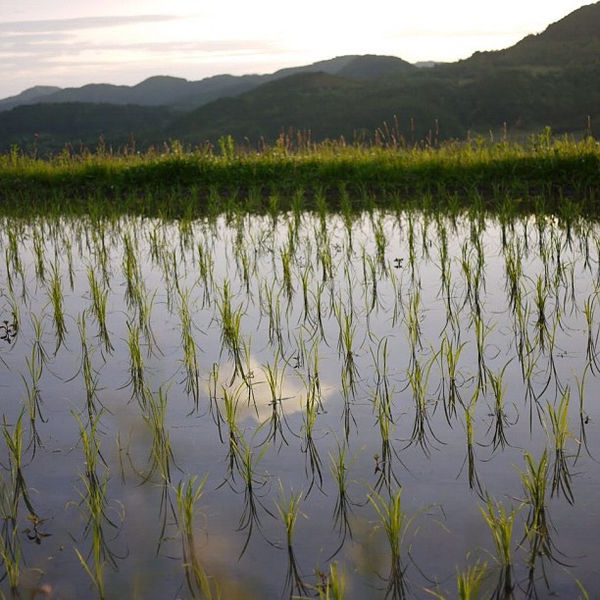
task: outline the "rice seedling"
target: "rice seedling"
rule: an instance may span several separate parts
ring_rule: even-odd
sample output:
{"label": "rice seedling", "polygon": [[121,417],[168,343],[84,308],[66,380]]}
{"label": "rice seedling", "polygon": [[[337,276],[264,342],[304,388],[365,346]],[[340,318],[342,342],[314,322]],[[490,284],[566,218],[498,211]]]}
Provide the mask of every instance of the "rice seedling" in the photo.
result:
{"label": "rice seedling", "polygon": [[87,274],[91,298],[92,300],[91,311],[95,318],[98,326],[98,338],[103,342],[104,351],[110,354],[114,351],[107,326],[107,315],[106,308],[108,293],[108,289],[102,287],[101,282],[96,279],[94,268],[88,264]]}
{"label": "rice seedling", "polygon": [[596,291],[584,300],[583,312],[585,316],[586,332],[587,336],[586,345],[586,357],[593,375],[596,372],[600,372],[600,366],[598,362],[598,354],[596,350],[598,343],[598,338],[600,334],[600,330],[596,330],[594,335],[595,309],[597,298],[597,293]]}
{"label": "rice seedling", "polygon": [[445,334],[443,334],[439,355],[443,373],[441,384],[442,386],[442,397],[444,405],[444,409],[447,422],[450,426],[452,418],[456,416],[456,408],[457,402],[461,404],[463,403],[460,393],[459,386],[459,379],[460,375],[457,370],[459,358],[466,343],[464,342],[455,347]]}
{"label": "rice seedling", "polygon": [[143,405],[142,417],[147,428],[151,435],[151,442],[147,460],[147,468],[141,475],[143,483],[154,480],[161,490],[161,500],[159,510],[159,519],[161,526],[157,548],[157,555],[165,536],[167,525],[168,513],[175,514],[175,509],[171,499],[172,465],[177,467],[170,441],[170,434],[165,425],[165,420],[168,398],[168,392],[160,386],[155,395],[148,387],[144,388],[145,401]]}
{"label": "rice seedling", "polygon": [[574,375],[575,380],[577,387],[579,402],[579,432],[577,450],[574,461],[575,464],[580,456],[582,448],[584,448],[589,457],[593,458],[588,443],[588,439],[586,430],[586,426],[589,422],[590,418],[584,408],[585,402],[585,381],[588,370],[592,371],[591,363],[588,361],[586,364],[580,377]]}
{"label": "rice seedling", "polygon": [[179,291],[180,304],[179,305],[179,312],[181,335],[181,343],[183,351],[183,363],[185,372],[184,381],[186,394],[191,395],[194,404],[195,410],[198,410],[199,399],[200,395],[199,371],[196,348],[196,344],[192,333],[193,325],[189,307],[189,291]]}
{"label": "rice seedling", "polygon": [[502,503],[494,501],[486,493],[486,504],[479,507],[485,522],[488,527],[492,537],[495,552],[494,557],[499,569],[498,580],[492,598],[512,598],[515,585],[513,581],[513,565],[512,536],[514,520],[518,510],[513,507],[508,512]]}
{"label": "rice seedling", "polygon": [[293,295],[293,290],[291,264],[293,253],[293,247],[289,247],[285,248],[280,248],[280,255],[282,271],[283,287],[285,290],[288,300],[288,307],[291,302]]}
{"label": "rice seedling", "polygon": [[520,300],[521,290],[521,280],[523,273],[523,250],[520,241],[517,240],[512,243],[504,245],[503,250],[505,264],[506,282],[506,287],[508,291],[510,307],[514,312]]}
{"label": "rice seedling", "polygon": [[5,250],[5,268],[6,272],[7,288],[11,294],[15,294],[15,283],[12,279],[19,277],[21,284],[21,297],[24,301],[27,296],[27,291],[25,273],[23,263],[21,259],[19,247],[20,246],[16,231],[11,227],[7,227],[6,231],[8,240]]}
{"label": "rice seedling", "polygon": [[330,558],[336,555],[343,547],[348,537],[352,540],[352,530],[350,520],[353,504],[350,498],[348,490],[348,470],[346,458],[346,447],[338,442],[336,454],[329,453],[329,470],[332,478],[336,485],[336,500],[333,513],[334,527],[337,530],[340,541],[339,545],[331,555]]}
{"label": "rice seedling", "polygon": [[32,232],[33,236],[32,237],[34,257],[34,263],[36,279],[43,284],[45,281],[45,272],[44,249],[44,239],[42,233],[35,227]]}
{"label": "rice seedling", "polygon": [[554,444],[554,455],[553,470],[551,490],[551,496],[563,494],[570,504],[574,504],[574,496],[571,479],[571,474],[568,463],[568,456],[565,452],[565,444],[567,439],[573,437],[570,431],[569,426],[568,410],[570,399],[570,390],[567,388],[561,395],[560,399],[556,408],[547,401],[547,412],[550,422],[551,432]]}
{"label": "rice seedling", "polygon": [[357,328],[352,311],[347,311],[341,301],[334,303],[333,308],[338,325],[339,330],[338,337],[338,352],[343,361],[342,374],[343,381],[347,383],[349,391],[354,395],[358,376],[359,375],[357,366],[355,362],[354,340]]}
{"label": "rice seedling", "polygon": [[390,554],[390,571],[386,578],[387,584],[385,591],[385,598],[403,599],[408,597],[409,591],[406,576],[407,565],[403,556],[404,546],[413,518],[406,513],[401,503],[401,488],[396,493],[390,494],[387,500],[373,489],[368,495],[368,500],[375,510],[379,520],[378,527],[382,528],[385,534]]}
{"label": "rice seedling", "polygon": [[393,422],[384,404],[376,393],[373,399],[377,412],[377,421],[379,429],[381,442],[381,452],[374,455],[375,466],[374,473],[377,477],[374,489],[379,493],[384,485],[389,492],[393,483],[399,486],[401,485],[393,469],[393,463],[394,457],[399,460],[398,455],[391,443],[390,436]]}
{"label": "rice seedling", "polygon": [[183,564],[187,586],[192,598],[201,598],[205,600],[211,600],[221,598],[220,588],[218,582],[207,574],[197,549],[197,543],[195,533],[195,508],[201,498],[207,474],[199,482],[196,475],[188,479],[179,481],[175,489],[177,512],[177,520],[181,538],[183,557]]}
{"label": "rice seedling", "polygon": [[[231,391],[222,386],[222,395],[223,413],[219,412],[219,416],[217,421],[221,443],[223,441],[220,424],[222,420],[227,425],[228,431],[228,452],[227,456],[228,472],[229,476],[233,477],[234,473],[234,467],[239,468],[238,460],[239,456],[239,446],[242,435],[237,423],[238,419],[238,406],[240,386]],[[218,377],[218,373],[214,374]]]}
{"label": "rice seedling", "polygon": [[504,404],[504,389],[503,380],[505,372],[511,361],[509,360],[500,371],[497,375],[489,369],[487,377],[494,399],[494,404],[492,411],[493,421],[488,430],[489,432],[493,425],[494,433],[492,440],[492,448],[495,452],[500,446],[503,450],[508,443],[505,432],[505,428],[513,424],[509,419]]}
{"label": "rice seedling", "polygon": [[344,570],[339,568],[337,562],[333,562],[329,564],[327,574],[316,568],[315,573],[317,577],[317,581],[315,586],[316,596],[319,600],[343,600],[345,594],[346,584],[346,578]]}
{"label": "rice seedling", "polygon": [[289,425],[287,425],[284,411],[283,410],[283,401],[290,398],[283,396],[283,385],[287,363],[280,364],[281,358],[280,353],[278,348],[273,359],[273,363],[264,364],[263,367],[270,395],[270,399],[269,404],[271,408],[271,413],[267,420],[263,425],[268,425],[267,433],[265,439],[261,444],[265,444],[270,442],[277,443],[277,438],[280,437],[280,444],[288,444],[287,440],[284,433],[284,424],[289,430]]}
{"label": "rice seedling", "polygon": [[128,333],[127,341],[129,364],[128,370],[129,374],[129,378],[123,387],[131,386],[131,398],[136,398],[142,407],[144,407],[145,399],[144,389],[146,385],[144,371],[145,373],[144,362],[142,356],[140,342],[140,331],[139,326],[135,323],[127,320],[126,325]]}
{"label": "rice seedling", "polygon": [[[15,518],[10,518],[5,511],[5,507],[2,505],[2,513],[3,525],[0,534],[0,558],[4,573],[0,577],[0,581],[7,580],[12,598],[19,598],[19,584],[21,576],[21,565],[22,553],[19,536],[18,523]],[[0,502],[4,505],[4,491],[0,490],[2,500]]]}
{"label": "rice seedling", "polygon": [[441,443],[434,433],[429,416],[428,385],[431,370],[439,355],[439,351],[431,356],[424,366],[417,358],[407,371],[407,378],[408,382],[407,386],[410,390],[414,404],[414,416],[412,430],[407,445],[418,444],[426,455],[429,455],[429,448],[431,439]]}
{"label": "rice seedling", "polygon": [[457,572],[456,579],[457,591],[459,600],[477,600],[479,597],[479,590],[487,569],[487,563],[480,563],[478,560],[475,564],[467,567],[462,571]]}
{"label": "rice seedling", "polygon": [[6,519],[17,520],[19,502],[22,498],[29,515],[37,518],[37,514],[31,501],[28,488],[23,473],[23,448],[22,437],[23,433],[22,422],[24,412],[22,409],[17,419],[12,427],[12,432],[3,414],[2,432],[6,446],[8,465],[2,465],[8,470],[10,478],[11,492],[6,488],[6,484],[2,481],[2,503],[3,511],[6,515]]}
{"label": "rice seedling", "polygon": [[[317,483],[318,488],[322,490],[323,483],[322,470],[322,461],[313,436],[314,428],[319,410],[322,405],[318,376],[318,371],[316,376],[312,376],[309,371],[308,380],[304,380],[306,395],[304,406],[302,432],[303,436],[301,449],[306,458],[305,463],[305,472],[310,479],[305,498],[309,495],[315,483]],[[318,347],[315,343],[313,352],[318,354]],[[318,363],[318,355],[316,360]]]}
{"label": "rice seedling", "polygon": [[292,544],[294,531],[299,511],[299,506],[302,496],[302,492],[294,493],[292,490],[287,497],[280,480],[279,485],[279,495],[275,502],[276,509],[279,516],[285,527],[287,555],[288,555],[288,566],[286,578],[284,586],[283,594],[291,598],[299,594],[305,594],[309,591],[304,583],[298,566]]}
{"label": "rice seedling", "polygon": [[[548,485],[548,457],[547,450],[545,449],[536,463],[533,458],[528,452],[524,453],[526,468],[521,473],[521,480],[525,496],[523,502],[528,508],[528,512],[524,526],[524,535],[518,545],[522,546],[526,541],[528,545],[527,561],[528,569],[528,593],[534,598],[536,587],[535,574],[537,561],[546,559],[562,564],[556,557],[557,549],[551,537],[551,525],[547,510],[546,490]],[[543,562],[542,561],[543,578],[548,588],[548,583]]]}
{"label": "rice seedling", "polygon": [[405,314],[405,323],[407,332],[407,336],[411,355],[411,361],[413,364],[417,362],[417,352],[422,349],[421,336],[421,326],[420,303],[421,300],[420,285],[411,290],[408,301],[408,305]]}
{"label": "rice seedling", "polygon": [[[101,457],[97,429],[102,412],[97,415],[85,426],[78,416],[71,412],[78,425],[80,441],[84,455],[84,471],[80,477],[82,488],[78,490],[81,500],[77,505],[86,521],[83,536],[91,538],[89,554],[86,558],[77,548],[73,548],[81,565],[92,582],[100,599],[106,598],[104,575],[104,570],[107,563],[116,569],[119,556],[110,548],[105,529],[107,525],[113,528],[118,528],[118,521],[123,521],[124,517],[120,505],[115,504],[116,518],[110,516],[106,493],[108,478],[107,468],[100,476],[98,472],[98,458]],[[91,558],[91,565],[87,563]]]}
{"label": "rice seedling", "polygon": [[168,393],[161,385],[155,394],[148,387],[144,388],[145,401],[142,417],[152,436],[151,446],[148,456],[148,467],[144,476],[144,481],[151,480],[156,474],[160,483],[165,487],[171,483],[171,465],[174,461],[174,457],[170,442],[170,436],[165,426],[165,420],[168,398]]}
{"label": "rice seedling", "polygon": [[38,417],[43,423],[45,420],[41,410],[42,400],[40,382],[43,370],[43,364],[40,362],[38,350],[34,344],[31,349],[30,355],[25,357],[25,362],[28,373],[27,379],[22,373],[20,375],[25,387],[26,396],[25,399],[35,448],[40,441],[36,428]]}
{"label": "rice seedling", "polygon": [[496,324],[486,325],[480,313],[475,311],[471,313],[471,322],[474,329],[477,355],[477,370],[479,383],[477,384],[485,391],[487,388],[487,377],[489,370],[486,365],[485,351],[486,347],[486,341],[487,337]]}
{"label": "rice seedling", "polygon": [[137,249],[135,245],[135,241],[128,232],[124,232],[122,240],[123,247],[122,272],[125,282],[125,298],[129,307],[135,306],[135,302],[140,296],[138,292],[140,286],[142,282],[142,278],[140,266],[137,257]]}
{"label": "rice seedling", "polygon": [[274,518],[274,514],[262,503],[262,498],[268,491],[269,478],[267,474],[262,475],[257,473],[258,467],[268,446],[257,449],[252,448],[242,434],[237,438],[235,447],[237,471],[241,478],[243,489],[243,508],[238,525],[238,531],[246,531],[246,537],[239,555],[240,559],[246,551],[252,537],[255,527],[263,537],[261,519],[259,509]]}
{"label": "rice seedling", "polygon": [[464,406],[465,431],[466,437],[466,455],[457,478],[459,477],[466,463],[467,468],[469,488],[475,491],[481,497],[483,497],[483,490],[477,472],[475,464],[475,456],[473,442],[473,416],[477,401],[481,390],[478,384],[476,383],[470,402]]}
{"label": "rice seedling", "polygon": [[88,419],[90,423],[94,420],[94,415],[98,414],[98,398],[97,394],[98,384],[98,375],[92,366],[91,357],[91,353],[88,346],[87,335],[87,326],[86,324],[85,311],[78,316],[78,327],[80,336],[81,354],[81,360],[79,369],[72,379],[74,379],[78,374],[82,375],[86,393],[86,404],[88,415]]}
{"label": "rice seedling", "polygon": [[222,348],[227,348],[234,363],[234,371],[232,375],[231,384],[239,374],[244,379],[244,369],[241,358],[242,346],[241,342],[240,329],[242,313],[242,307],[233,310],[231,303],[231,295],[229,283],[226,279],[221,286],[221,297],[218,305],[221,325],[221,336]]}
{"label": "rice seedling", "polygon": [[56,345],[54,353],[55,355],[62,345],[67,333],[63,303],[62,282],[57,264],[53,263],[51,267],[50,279],[48,285],[48,295],[53,311],[53,319],[56,337]]}

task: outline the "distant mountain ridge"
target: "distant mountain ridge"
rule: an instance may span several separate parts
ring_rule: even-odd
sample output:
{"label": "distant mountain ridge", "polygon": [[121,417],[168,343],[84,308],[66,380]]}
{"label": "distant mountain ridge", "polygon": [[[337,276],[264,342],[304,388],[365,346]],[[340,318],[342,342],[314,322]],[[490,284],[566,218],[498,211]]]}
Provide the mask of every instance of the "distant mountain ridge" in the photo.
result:
{"label": "distant mountain ridge", "polygon": [[424,140],[433,144],[445,139],[497,132],[525,135],[549,125],[556,131],[580,135],[592,133],[588,126],[600,124],[600,1],[578,9],[535,35],[528,35],[512,47],[492,52],[475,52],[470,58],[451,63],[422,63],[427,69],[390,56],[348,55],[262,75],[219,75],[195,81],[166,76],[151,77],[133,86],[91,84],[78,88],[60,89],[41,85],[0,101],[0,145],[4,150],[12,143],[34,152],[55,152],[69,142],[73,147],[94,147],[100,139],[117,147],[135,140],[138,148],[162,144],[165,140],[178,139],[190,145],[214,142],[222,135],[231,134],[240,142],[255,144],[258,140],[273,141],[282,133],[298,132],[315,141],[343,136],[348,140],[371,140],[376,132],[379,139],[413,142]]}
{"label": "distant mountain ridge", "polygon": [[89,84],[75,88],[61,88],[50,86],[36,86],[12,97],[0,100],[0,110],[7,110],[23,104],[81,102],[117,104],[117,105],[136,104],[142,106],[171,106],[181,109],[192,109],[222,97],[227,97],[239,94],[271,81],[284,78],[297,73],[321,71],[327,73],[365,80],[373,79],[390,72],[405,72],[414,68],[411,64],[397,57],[371,55],[347,55],[302,66],[281,69],[271,74],[261,75],[218,75],[195,81],[169,76],[153,76],[133,86],[106,84]]}

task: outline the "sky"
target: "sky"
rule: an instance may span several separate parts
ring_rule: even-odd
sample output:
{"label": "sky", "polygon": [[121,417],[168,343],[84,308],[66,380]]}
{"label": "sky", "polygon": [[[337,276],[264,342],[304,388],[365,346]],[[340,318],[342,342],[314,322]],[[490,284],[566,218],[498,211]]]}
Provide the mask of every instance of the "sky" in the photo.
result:
{"label": "sky", "polygon": [[502,2],[482,0],[431,1],[375,0],[358,2],[334,0],[303,0],[299,2],[280,0],[219,0],[210,3],[192,0],[0,0],[0,99],[15,94],[35,85],[79,86],[89,83],[135,84],[152,75],[169,75],[195,80],[218,74],[270,73],[280,68],[306,64],[346,54],[380,54],[396,56],[409,61],[453,61],[469,57],[474,51],[501,49],[512,45],[529,33],[541,33],[548,25],[587,3],[580,0],[506,0]]}

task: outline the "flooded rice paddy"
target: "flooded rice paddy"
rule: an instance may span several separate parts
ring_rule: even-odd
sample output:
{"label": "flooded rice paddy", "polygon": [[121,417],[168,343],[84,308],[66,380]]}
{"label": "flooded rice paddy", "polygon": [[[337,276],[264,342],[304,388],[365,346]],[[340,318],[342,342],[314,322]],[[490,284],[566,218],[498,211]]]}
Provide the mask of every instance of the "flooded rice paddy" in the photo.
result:
{"label": "flooded rice paddy", "polygon": [[566,226],[548,217],[512,218],[373,212],[355,216],[303,213],[273,216],[232,215],[209,220],[170,222],[142,218],[3,220],[0,237],[0,406],[1,592],[5,597],[100,598],[457,598],[461,588],[484,598],[595,597],[600,581],[597,534],[600,529],[600,386],[600,226],[584,221]]}

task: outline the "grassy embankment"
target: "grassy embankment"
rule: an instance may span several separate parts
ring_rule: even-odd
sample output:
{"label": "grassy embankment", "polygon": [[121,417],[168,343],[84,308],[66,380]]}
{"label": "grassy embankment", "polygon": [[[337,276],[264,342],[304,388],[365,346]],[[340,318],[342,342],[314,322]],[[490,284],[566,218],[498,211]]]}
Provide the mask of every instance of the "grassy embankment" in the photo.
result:
{"label": "grassy embankment", "polygon": [[256,212],[305,209],[354,211],[377,207],[395,209],[413,206],[438,210],[456,210],[476,206],[492,211],[507,210],[512,213],[547,212],[564,216],[600,214],[600,143],[591,138],[579,141],[552,138],[548,129],[524,144],[469,142],[456,142],[439,147],[349,146],[339,142],[328,142],[306,148],[293,148],[283,140],[260,152],[237,151],[230,137],[222,139],[217,150],[209,147],[185,152],[178,143],[173,143],[160,152],[111,154],[101,151],[79,155],[62,154],[49,159],[32,158],[16,150],[0,156],[0,212],[25,216],[36,214],[139,214],[172,218],[187,218],[240,210]]}

